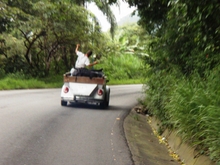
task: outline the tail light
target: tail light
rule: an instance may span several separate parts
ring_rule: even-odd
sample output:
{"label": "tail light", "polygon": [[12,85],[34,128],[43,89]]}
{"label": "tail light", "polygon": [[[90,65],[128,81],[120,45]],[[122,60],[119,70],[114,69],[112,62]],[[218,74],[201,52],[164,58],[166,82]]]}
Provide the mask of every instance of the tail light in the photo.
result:
{"label": "tail light", "polygon": [[103,90],[102,89],[98,89],[97,93],[99,96],[103,95]]}
{"label": "tail light", "polygon": [[64,93],[68,93],[69,92],[69,88],[67,87],[65,87],[63,91]]}

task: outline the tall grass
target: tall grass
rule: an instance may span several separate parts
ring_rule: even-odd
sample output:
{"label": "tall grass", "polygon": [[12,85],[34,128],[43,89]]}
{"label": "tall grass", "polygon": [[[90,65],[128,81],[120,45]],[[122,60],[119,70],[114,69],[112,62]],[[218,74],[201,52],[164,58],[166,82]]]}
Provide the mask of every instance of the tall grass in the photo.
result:
{"label": "tall grass", "polygon": [[153,114],[157,116],[163,123],[166,127],[174,129],[178,132],[182,139],[190,144],[196,148],[201,154],[205,154],[211,157],[210,159],[219,163],[220,163],[220,84],[219,86],[220,78],[220,67],[219,67],[207,73],[204,77],[200,77],[199,75],[195,73],[189,78],[181,77],[176,74],[163,72],[157,72],[156,74],[152,74],[148,81],[149,89],[145,92],[147,92],[146,104]]}
{"label": "tall grass", "polygon": [[171,126],[169,114],[165,109],[165,105],[169,102],[170,96],[170,94],[174,87],[175,81],[176,83],[175,73],[171,74],[169,72],[165,71],[157,71],[153,72],[150,72],[147,74],[148,76],[146,84],[146,96],[144,101],[144,105],[148,108],[149,112],[156,116],[162,123],[162,125],[164,125],[167,127]]}
{"label": "tall grass", "polygon": [[170,120],[174,125],[177,130],[183,139],[184,140],[190,142],[194,146],[200,150],[200,152],[209,155],[211,159],[216,161],[220,161],[220,98],[220,89],[219,85],[220,79],[214,72],[209,75],[207,75],[206,79],[202,78],[195,74],[194,74],[192,78],[188,80],[184,79],[177,84],[175,90],[171,93],[170,101],[165,107],[166,110],[169,111],[170,116]]}

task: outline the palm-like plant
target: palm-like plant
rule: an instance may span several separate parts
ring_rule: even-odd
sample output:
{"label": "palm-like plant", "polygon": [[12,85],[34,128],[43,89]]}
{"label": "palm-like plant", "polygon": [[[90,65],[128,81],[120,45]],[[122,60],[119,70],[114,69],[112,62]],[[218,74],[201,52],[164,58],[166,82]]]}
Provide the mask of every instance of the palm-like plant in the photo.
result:
{"label": "palm-like plant", "polygon": [[[110,4],[111,5],[108,1],[109,0],[71,0],[71,2],[82,6],[86,7],[86,4],[94,2],[95,4],[98,8],[107,18],[107,20],[110,24],[110,32],[112,36],[113,39],[114,35],[117,25],[116,19],[113,13],[110,8]],[[118,3],[114,3],[117,5],[118,5]]]}

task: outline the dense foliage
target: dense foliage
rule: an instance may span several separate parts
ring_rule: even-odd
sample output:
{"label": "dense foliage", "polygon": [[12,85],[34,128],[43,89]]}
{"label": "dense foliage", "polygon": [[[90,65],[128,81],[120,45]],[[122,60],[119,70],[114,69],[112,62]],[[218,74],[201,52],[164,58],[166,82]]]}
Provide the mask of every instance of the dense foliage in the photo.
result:
{"label": "dense foliage", "polygon": [[[0,71],[5,74],[19,72],[33,76],[42,77],[50,75],[48,74],[61,73],[70,69],[74,63],[75,59],[74,52],[76,43],[80,43],[82,46],[82,51],[84,50],[91,49],[96,50],[96,53],[101,55],[106,53],[104,47],[106,47],[107,43],[104,36],[101,31],[98,21],[95,16],[91,13],[83,6],[86,1],[67,1],[25,0],[13,1],[7,0],[2,1],[4,2],[0,2],[0,18],[1,22],[0,27]],[[115,27],[115,17],[112,15],[110,10],[106,11],[109,7],[108,4],[104,4],[105,0],[103,3],[99,3],[98,7],[103,10],[112,26],[113,30]]]}
{"label": "dense foliage", "polygon": [[158,64],[164,68],[174,64],[179,67],[184,75],[188,75],[195,71],[199,72],[202,77],[206,69],[211,69],[219,65],[220,35],[220,19],[217,17],[220,13],[220,5],[217,0],[211,1],[203,1],[197,2],[181,0],[155,0],[151,1],[135,0],[129,0],[129,3],[136,6],[141,19],[140,19],[139,23],[145,27],[147,31],[155,37],[155,41],[152,46],[155,58],[152,67],[158,67]]}
{"label": "dense foliage", "polygon": [[109,51],[108,56],[104,56],[102,59],[100,66],[106,71],[106,75],[111,79],[118,80],[135,79],[139,79],[144,77],[143,72],[144,74],[144,64],[141,60],[145,57],[149,55],[146,53],[145,46],[149,39],[148,35],[146,35],[144,30],[139,26],[135,24],[130,25],[132,26],[123,26],[117,29],[115,35],[114,41],[112,43],[112,47],[114,47],[113,49],[109,49]]}
{"label": "dense foliage", "polygon": [[[137,40],[140,42],[139,36],[133,34],[138,34],[139,28],[135,27],[134,29],[130,28],[129,32],[119,28],[120,33],[115,31],[115,18],[109,9],[109,5],[106,0],[100,1],[61,1],[31,0],[25,1],[21,0],[17,1],[4,0],[1,4],[1,18],[7,20],[1,22],[0,51],[0,79],[6,78],[19,80],[19,76],[22,81],[25,74],[26,79],[52,77],[59,74],[62,80],[63,73],[68,72],[75,63],[76,58],[75,49],[77,43],[81,43],[80,51],[85,52],[89,49],[93,49],[94,55],[91,60],[99,59],[100,63],[97,67],[103,68],[106,74],[111,81],[118,80],[140,79],[141,75],[139,70],[142,66],[139,55],[135,52],[126,52],[125,47],[129,47],[137,46]],[[110,33],[104,34],[101,31],[98,20],[93,14],[86,10],[86,2],[95,2],[100,10],[106,15],[111,25]],[[126,34],[133,37],[131,42],[124,44]],[[0,89],[10,89],[14,86],[6,85]],[[15,85],[15,88],[25,88],[25,85]],[[112,37],[113,31],[115,35],[115,38]],[[114,45],[121,45],[120,47]]]}
{"label": "dense foliage", "polygon": [[129,4],[137,7],[137,11],[140,17],[139,24],[143,26],[148,34],[152,36],[152,40],[148,45],[149,56],[145,57],[145,62],[150,68],[146,70],[148,79],[145,104],[149,111],[160,119],[163,123],[162,127],[176,130],[184,140],[188,142],[197,148],[201,154],[208,154],[213,161],[220,162],[220,151],[219,147],[220,141],[219,119],[220,109],[220,99],[218,89],[219,79],[220,49],[220,21],[219,17],[220,11],[220,3],[216,0],[210,1],[206,0],[202,1],[174,0],[128,0]]}

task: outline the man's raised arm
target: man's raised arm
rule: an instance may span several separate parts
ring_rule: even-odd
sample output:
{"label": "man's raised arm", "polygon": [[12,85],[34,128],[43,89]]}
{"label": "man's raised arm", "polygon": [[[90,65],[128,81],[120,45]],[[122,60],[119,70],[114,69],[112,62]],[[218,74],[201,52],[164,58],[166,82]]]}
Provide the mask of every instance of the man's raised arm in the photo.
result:
{"label": "man's raised arm", "polygon": [[77,52],[80,46],[80,44],[77,44],[76,47],[75,51],[77,55]]}

